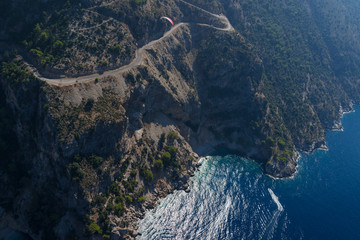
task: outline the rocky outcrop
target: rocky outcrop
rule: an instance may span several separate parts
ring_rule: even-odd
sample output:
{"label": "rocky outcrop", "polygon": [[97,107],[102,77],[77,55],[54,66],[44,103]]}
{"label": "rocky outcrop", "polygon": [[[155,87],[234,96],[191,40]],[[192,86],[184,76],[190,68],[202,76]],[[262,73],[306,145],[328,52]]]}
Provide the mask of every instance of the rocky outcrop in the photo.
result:
{"label": "rocky outcrop", "polygon": [[[9,182],[12,173],[4,170],[2,190],[9,193],[0,200],[11,203],[3,216],[23,226],[22,230],[35,239],[45,239],[52,236],[64,239],[74,234],[84,239],[90,238],[88,234],[94,234],[93,238],[110,236],[115,239],[132,238],[136,235],[137,219],[143,215],[146,209],[154,207],[159,197],[163,197],[176,189],[186,189],[189,178],[194,172],[198,156],[180,134],[174,117],[183,115],[185,102],[189,101],[187,89],[174,95],[164,79],[155,79],[154,74],[159,74],[141,67],[124,75],[103,79],[96,82],[60,88],[49,86],[28,74],[22,83],[14,83],[11,77],[2,77],[2,85],[8,105],[13,106],[12,112],[15,123],[15,130],[22,155],[11,160],[19,167],[23,160],[27,165],[25,170],[27,179],[21,179],[19,185]],[[92,232],[91,223],[101,225],[101,230]],[[130,76],[135,76],[136,82],[130,81]],[[1,224],[9,226],[10,220]],[[86,221],[82,219],[85,215],[89,216]],[[19,69],[24,68],[18,61]],[[97,201],[104,198],[105,202]],[[20,208],[13,208],[20,204]]]}
{"label": "rocky outcrop", "polygon": [[[73,45],[65,45],[65,52],[74,52],[76,57],[67,59],[80,65],[76,67],[60,60],[44,69],[50,74],[66,73],[76,75],[101,71],[128,63],[134,58],[135,48],[161,36],[167,29],[157,18],[170,12],[174,20],[182,23],[168,36],[143,51],[143,57],[137,66],[120,73],[63,86],[49,85],[34,78],[19,61],[7,60],[11,64],[2,66],[1,82],[2,96],[12,120],[6,125],[14,131],[16,151],[11,151],[0,170],[1,192],[7,193],[0,198],[2,224],[27,233],[35,239],[68,239],[75,235],[82,239],[132,239],[136,236],[137,220],[150,208],[156,206],[158,199],[177,189],[186,189],[197,165],[198,158],[221,148],[256,160],[267,174],[279,178],[291,176],[295,172],[298,155],[296,149],[307,151],[324,146],[325,129],[340,128],[339,113],[351,109],[351,99],[358,99],[358,81],[352,81],[350,76],[340,78],[338,70],[331,73],[333,52],[320,42],[315,43],[322,46],[321,60],[302,55],[310,65],[321,66],[317,69],[297,64],[298,48],[286,46],[292,38],[282,40],[281,23],[264,25],[265,20],[249,14],[264,9],[260,6],[243,5],[236,1],[213,1],[209,9],[228,13],[237,30],[223,31],[224,24],[219,17],[182,1],[130,1],[101,3],[96,1],[80,1],[87,7],[86,14],[79,10],[82,5],[66,6],[64,11],[77,17],[66,26],[78,34],[71,37]],[[36,42],[55,26],[50,24],[48,29],[34,28]],[[301,38],[297,43],[307,52],[314,47]],[[97,43],[106,45],[107,50],[97,54]],[[43,55],[36,51],[40,60],[50,52],[45,46]],[[79,42],[83,34],[87,37],[86,46]],[[279,56],[276,53],[287,50],[286,54]],[[115,46],[116,41],[127,47]],[[87,64],[86,69],[79,67],[82,63]],[[12,134],[0,132],[0,136]],[[199,0],[199,6],[205,3]]]}

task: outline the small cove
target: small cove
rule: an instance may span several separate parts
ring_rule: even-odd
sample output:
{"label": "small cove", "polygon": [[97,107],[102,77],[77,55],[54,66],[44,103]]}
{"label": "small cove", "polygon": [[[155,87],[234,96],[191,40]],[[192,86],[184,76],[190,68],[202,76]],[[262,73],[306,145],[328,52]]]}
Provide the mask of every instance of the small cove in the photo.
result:
{"label": "small cove", "polygon": [[356,107],[354,113],[344,115],[342,122],[345,131],[336,131],[328,132],[326,139],[329,150],[317,150],[310,154],[302,153],[299,162],[298,171],[292,179],[275,180],[263,174],[258,165],[253,161],[236,156],[208,157],[203,160],[203,164],[193,178],[193,182],[190,192],[177,191],[163,199],[157,208],[147,213],[144,219],[140,221],[139,233],[143,234],[136,239],[360,239],[358,228],[360,219],[360,108]]}

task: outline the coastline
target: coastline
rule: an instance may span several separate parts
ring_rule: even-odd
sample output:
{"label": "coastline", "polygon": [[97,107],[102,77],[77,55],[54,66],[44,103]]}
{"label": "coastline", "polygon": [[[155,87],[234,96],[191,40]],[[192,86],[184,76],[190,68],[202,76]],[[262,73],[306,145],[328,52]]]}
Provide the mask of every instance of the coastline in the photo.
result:
{"label": "coastline", "polygon": [[[358,160],[356,170],[349,176],[345,174],[349,162],[337,161],[335,157],[341,155],[340,149],[347,145],[345,135],[350,134],[353,138],[359,136],[359,132],[352,134],[357,126],[357,121],[353,114],[342,120],[347,133],[337,133],[327,132],[327,141],[331,153],[317,152],[310,156],[304,155],[299,160],[298,172],[302,175],[295,175],[287,181],[275,181],[262,175],[256,164],[244,165],[242,159],[239,159],[240,164],[236,164],[236,160],[229,161],[218,158],[219,164],[213,163],[211,157],[202,159],[205,167],[201,169],[205,176],[199,175],[201,181],[195,180],[193,182],[201,187],[192,190],[189,195],[179,192],[163,202],[162,208],[158,211],[150,213],[140,225],[142,236],[138,239],[150,239],[149,236],[156,236],[152,239],[159,239],[166,234],[170,236],[181,236],[190,228],[180,228],[185,225],[192,228],[197,216],[210,217],[209,211],[198,212],[191,209],[202,209],[203,204],[216,213],[221,212],[228,197],[232,205],[232,218],[223,218],[224,222],[236,224],[237,229],[242,229],[241,235],[247,233],[252,236],[268,236],[262,234],[264,228],[269,226],[278,215],[275,203],[268,188],[272,190],[278,197],[285,210],[281,218],[276,220],[278,234],[272,238],[279,239],[281,226],[290,226],[290,219],[293,226],[309,226],[306,236],[311,236],[311,230],[320,236],[324,235],[320,229],[312,230],[313,223],[307,220],[320,215],[330,219],[317,224],[322,227],[331,225],[333,227],[338,224],[338,220],[331,220],[332,212],[328,216],[329,210],[336,208],[349,210],[347,202],[339,204],[337,196],[343,192],[343,188],[332,189],[334,185],[329,183],[337,182],[339,175],[332,172],[335,166],[342,166],[340,176],[344,176],[341,184],[348,184],[348,179],[357,176],[353,174],[359,171]],[[265,219],[268,224],[261,225],[259,219],[253,217],[259,213],[256,206],[262,206],[267,214]],[[236,219],[246,219],[243,224],[259,224],[258,231],[250,231],[246,228],[242,228]],[[205,232],[209,223],[194,227],[194,235]],[[231,191],[226,188],[225,193],[213,194],[223,185],[235,186]],[[210,201],[204,203],[200,200],[194,203],[194,201],[204,195],[202,191],[211,192],[203,198]],[[178,209],[182,216],[189,216],[180,219],[171,216],[172,212],[177,213]],[[286,236],[297,238],[293,233],[293,228],[287,228]],[[349,201],[351,205],[356,205],[356,195]],[[343,211],[339,212],[340,216],[349,216]],[[343,229],[343,226],[335,226],[336,231]],[[347,191],[348,196],[352,196],[354,191]],[[194,207],[185,205],[185,203],[194,204]],[[349,234],[355,236],[356,229]],[[216,216],[208,220],[213,222]],[[171,228],[165,228],[174,222]],[[330,204],[327,204],[326,199],[330,199]],[[243,165],[245,172],[240,171]],[[309,194],[309,190],[313,190],[313,194]],[[328,168],[330,163],[335,164]],[[223,230],[225,236],[227,229]],[[318,201],[320,196],[323,201]],[[223,173],[221,169],[227,169]],[[239,191],[242,198],[238,196]],[[253,209],[248,206],[255,206]],[[234,170],[238,171],[234,175]],[[297,206],[302,206],[300,210]],[[337,144],[339,140],[341,144]],[[218,175],[217,171],[221,171]],[[209,236],[205,234],[201,236]],[[326,161],[331,158],[331,161]]]}
{"label": "coastline", "polygon": [[[259,163],[259,162],[253,159],[248,159],[257,163],[261,169],[262,173],[273,180],[291,180],[295,178],[297,174],[301,173],[299,168],[301,167],[299,164],[300,159],[301,159],[303,154],[310,154],[314,152],[315,151],[328,151],[329,149],[324,139],[324,141],[319,142],[315,142],[312,144],[313,148],[312,149],[308,151],[304,151],[297,149],[295,153],[295,169],[294,173],[291,174],[291,176],[281,177],[275,177],[270,174],[266,173]],[[199,157],[196,168],[194,172],[198,171],[200,166],[211,158],[212,156],[208,155],[203,157]],[[188,180],[187,189],[176,189],[175,191],[184,190],[187,194],[191,189],[191,187],[190,187],[193,182],[193,176],[191,176]],[[340,121],[339,119],[340,125],[344,115],[346,114],[355,112],[355,109],[352,107],[353,108],[349,111],[342,111],[340,114]],[[150,209],[149,208],[142,217],[138,219],[138,225],[139,227],[139,222],[143,219],[145,215],[148,211],[152,211],[156,206],[154,208]],[[326,130],[326,132],[329,131],[344,131],[344,130],[341,124],[341,130],[331,129]],[[164,198],[159,198],[156,205],[158,205],[160,200]],[[139,228],[137,229],[138,235],[142,235],[140,234],[142,233],[138,232]],[[172,193],[169,194],[174,194],[174,190]],[[326,136],[328,134],[325,134],[325,138]],[[229,154],[230,156],[233,154]]]}
{"label": "coastline", "polygon": [[341,106],[340,105],[339,120],[334,120],[333,125],[330,129],[327,130],[334,131],[344,131],[341,121],[341,120],[345,114],[347,114],[355,112],[354,105],[353,101],[350,101],[349,106],[349,110],[343,110],[343,107]]}
{"label": "coastline", "polygon": [[[298,172],[299,163],[298,165],[298,163],[302,153],[305,154],[311,154],[315,151],[329,151],[329,149],[327,145],[325,140],[321,142],[314,142],[312,144],[313,147],[308,151],[304,151],[298,150],[295,152],[299,155],[296,159],[296,164],[295,171],[291,176],[282,178],[274,177],[269,174],[264,174],[271,178],[275,180],[293,179]],[[327,131],[339,131],[343,132],[345,130],[344,129],[341,122],[345,114],[353,113],[355,112],[354,105],[351,101],[350,106],[350,110],[348,111],[343,110],[340,112],[339,121],[336,123],[335,121],[333,128],[326,130]],[[316,147],[315,146],[320,143],[321,143],[320,146]],[[325,137],[326,139],[326,134]]]}
{"label": "coastline", "polygon": [[283,180],[294,179],[295,175],[298,173],[298,169],[299,165],[298,162],[301,157],[301,155],[299,151],[296,151],[295,154],[296,154],[295,161],[294,161],[296,165],[295,167],[295,171],[289,176],[283,177],[275,177],[267,173],[263,172],[265,176],[266,176],[274,180]]}

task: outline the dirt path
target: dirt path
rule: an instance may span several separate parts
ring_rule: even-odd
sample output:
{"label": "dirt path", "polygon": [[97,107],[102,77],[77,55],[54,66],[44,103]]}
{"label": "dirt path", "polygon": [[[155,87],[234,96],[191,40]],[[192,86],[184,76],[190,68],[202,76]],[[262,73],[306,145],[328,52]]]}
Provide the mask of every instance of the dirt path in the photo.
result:
{"label": "dirt path", "polygon": [[[109,76],[117,74],[122,73],[136,66],[141,64],[143,59],[143,52],[150,47],[166,38],[179,28],[186,23],[178,23],[168,31],[160,38],[152,41],[140,48],[135,51],[135,57],[132,62],[127,65],[111,70],[106,71],[102,73],[96,73],[89,75],[71,78],[62,78],[54,79],[42,77],[36,68],[28,63],[25,63],[33,74],[42,81],[46,81],[48,84],[60,86],[65,86],[91,81],[97,78]],[[212,16],[218,18],[226,24],[226,27],[222,28],[217,27],[207,24],[196,23],[199,25],[202,26],[210,27],[217,30],[222,31],[231,31],[234,29],[226,16],[214,14],[194,5],[182,0],[178,0]]]}

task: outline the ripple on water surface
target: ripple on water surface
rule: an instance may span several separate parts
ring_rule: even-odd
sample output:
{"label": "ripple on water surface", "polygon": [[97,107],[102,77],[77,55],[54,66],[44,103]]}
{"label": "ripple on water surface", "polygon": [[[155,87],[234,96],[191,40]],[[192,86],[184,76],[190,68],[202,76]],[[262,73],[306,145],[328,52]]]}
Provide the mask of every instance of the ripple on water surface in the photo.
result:
{"label": "ripple on water surface", "polygon": [[136,239],[311,239],[360,239],[360,233],[358,229],[360,222],[360,124],[360,113],[358,106],[355,113],[345,115],[343,119],[344,132],[329,132],[326,139],[330,151],[316,151],[310,155],[302,154],[299,164],[298,172],[294,178],[283,180],[274,180],[264,175],[255,162],[235,156],[215,157],[209,157],[203,160],[203,164],[193,178],[190,192],[177,191],[163,199],[157,208],[147,213],[145,217],[139,224],[139,231],[142,235]]}
{"label": "ripple on water surface", "polygon": [[[269,179],[263,175],[255,162],[231,156],[226,157],[208,157],[193,178],[192,188],[190,192],[178,191],[162,200],[159,206],[147,214],[140,224],[139,231],[143,234],[136,239],[225,239],[242,238],[249,239],[251,238],[262,239],[272,238],[280,219],[284,214],[278,208],[278,203],[274,202],[269,192],[265,186]],[[286,221],[282,221],[282,229],[286,229]]]}

